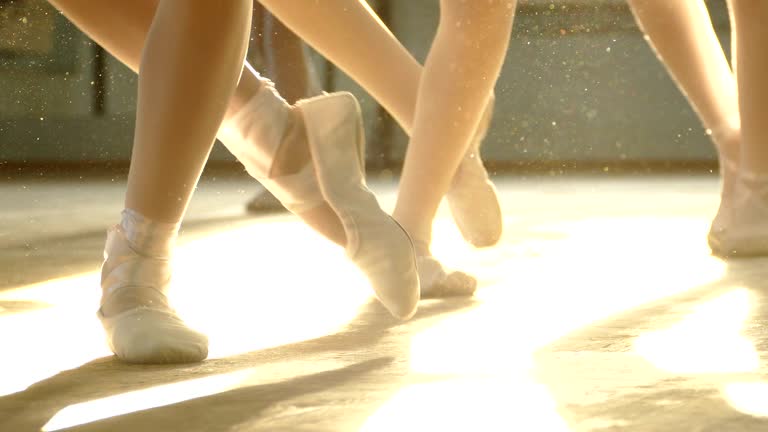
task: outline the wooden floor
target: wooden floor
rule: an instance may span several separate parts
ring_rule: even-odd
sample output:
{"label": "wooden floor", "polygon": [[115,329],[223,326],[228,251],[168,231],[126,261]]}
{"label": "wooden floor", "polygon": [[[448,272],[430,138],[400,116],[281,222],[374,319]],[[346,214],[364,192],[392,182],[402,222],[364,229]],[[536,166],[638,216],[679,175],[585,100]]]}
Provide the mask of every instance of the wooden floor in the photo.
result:
{"label": "wooden floor", "polygon": [[[338,250],[285,214],[248,218],[241,209],[254,187],[246,181],[206,181],[193,202],[176,259],[173,300],[188,321],[211,337],[211,359],[189,366],[136,366],[122,364],[109,355],[95,313],[98,298],[98,268],[105,229],[119,214],[123,183],[106,180],[19,181],[0,184],[3,207],[0,217],[0,431],[18,431],[252,431],[768,431],[768,260],[756,259],[727,263],[709,256],[704,235],[717,204],[718,181],[708,176],[505,178],[499,180],[506,218],[504,238],[497,247],[476,251],[464,244],[444,210],[436,223],[435,253],[448,264],[476,274],[481,286],[475,298],[423,302],[414,320],[398,324],[371,297],[369,287]],[[386,208],[392,208],[394,188],[389,184],[372,182]]]}

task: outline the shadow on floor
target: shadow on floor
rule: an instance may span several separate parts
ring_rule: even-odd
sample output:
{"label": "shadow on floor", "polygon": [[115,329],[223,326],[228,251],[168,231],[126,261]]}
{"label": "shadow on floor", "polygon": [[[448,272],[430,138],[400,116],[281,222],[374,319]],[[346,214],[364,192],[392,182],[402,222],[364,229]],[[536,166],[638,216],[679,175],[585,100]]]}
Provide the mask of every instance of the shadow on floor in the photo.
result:
{"label": "shadow on floor", "polygon": [[[760,382],[768,384],[768,334],[765,330],[768,323],[768,267],[764,258],[728,262],[726,274],[721,280],[617,314],[609,318],[572,332],[537,352],[536,375],[549,389],[561,415],[575,431],[605,430],[633,432],[694,430],[699,431],[768,431],[768,418],[739,411],[725,397],[724,390],[729,383]],[[751,309],[745,322],[731,337],[746,337],[755,349],[759,368],[752,371],[697,371],[708,358],[691,356],[691,373],[684,370],[665,370],[637,353],[634,343],[646,333],[671,334],[696,310],[731,293],[747,289]],[[710,353],[711,357],[722,356],[727,362],[730,346],[719,346],[719,340],[707,334],[695,334],[697,340],[692,340],[690,348],[683,339],[677,346],[670,344],[665,356],[675,359],[675,353]],[[734,325],[730,317],[707,317],[710,330]],[[765,406],[765,400],[752,402]],[[768,416],[768,410],[761,415]]]}
{"label": "shadow on floor", "polygon": [[[353,398],[367,397],[372,412],[399,388],[399,383],[408,367],[409,339],[397,334],[398,323],[377,302],[373,301],[364,306],[355,321],[340,332],[314,339],[190,365],[161,365],[145,366],[124,364],[113,357],[101,358],[41,381],[20,392],[0,398],[0,430],[39,431],[61,410],[71,405],[166,384],[251,369],[258,375],[258,369],[296,360],[321,362],[329,355],[343,366],[313,373],[297,368],[289,378],[264,384],[268,377],[257,378],[253,384],[199,398],[106,419],[80,426],[75,430],[104,430],[117,431],[154,430],[213,431],[233,429],[245,422],[262,423],[264,410],[301,396],[321,392]],[[418,327],[429,326],[441,315],[472,307],[476,303],[471,299],[449,299],[426,303],[408,325]],[[335,406],[341,410],[330,417],[360,424],[369,416],[369,412],[354,416],[344,412],[344,404],[342,399]],[[363,386],[368,379],[376,382],[376,393],[366,394]],[[381,391],[383,381],[389,391]]]}

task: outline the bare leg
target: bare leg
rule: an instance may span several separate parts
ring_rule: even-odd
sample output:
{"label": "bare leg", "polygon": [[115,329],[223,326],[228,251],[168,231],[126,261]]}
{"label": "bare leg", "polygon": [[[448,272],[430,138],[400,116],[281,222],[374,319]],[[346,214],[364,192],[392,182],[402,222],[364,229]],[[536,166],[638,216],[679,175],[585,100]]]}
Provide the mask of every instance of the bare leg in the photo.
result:
{"label": "bare leg", "polygon": [[739,103],[741,115],[742,130],[741,169],[749,173],[760,176],[768,175],[768,130],[765,126],[768,98],[768,82],[765,78],[768,71],[768,52],[765,48],[768,41],[768,28],[764,25],[768,17],[768,2],[754,0],[731,0],[737,38],[737,62],[739,94]]}
{"label": "bare leg", "polygon": [[[362,85],[383,106],[389,111],[406,132],[410,134],[413,124],[417,96],[422,67],[415,59],[397,40],[375,14],[364,0],[325,0],[321,2],[300,0],[258,0],[284,24]],[[371,46],[376,48],[376,62],[371,59]]]}
{"label": "bare leg", "polygon": [[714,30],[704,1],[628,0],[641,29],[645,32],[652,46],[696,111],[705,127],[712,132],[713,138],[722,157],[735,164],[738,160],[739,128],[739,114],[736,81]]}
{"label": "bare leg", "polygon": [[[459,165],[478,129],[480,119],[497,78],[508,43],[514,11],[515,1],[492,1],[472,6],[472,2],[442,1],[441,6],[441,24],[423,73],[419,65],[377,18],[363,0],[335,0],[323,3],[294,0],[260,0],[264,5],[290,28],[360,83],[389,111],[412,137],[406,158],[395,216],[417,241],[417,252],[430,259],[431,225],[438,205],[449,188]],[[474,179],[488,191],[489,214],[495,214],[499,229],[476,243],[486,245],[495,243],[500,235],[501,217],[495,192],[481,163],[472,167],[481,175],[464,177]],[[447,279],[433,258],[422,275],[422,292],[431,290],[430,282]],[[466,292],[469,285],[464,274],[463,281],[453,285]],[[370,47],[376,47],[376,58],[371,60],[369,53]],[[428,102],[439,95],[441,106]],[[456,206],[451,208],[471,209],[468,205]],[[479,162],[476,152],[470,161]],[[416,96],[421,104],[416,106]]]}
{"label": "bare leg", "polygon": [[[141,53],[148,32],[159,0],[139,0],[128,2],[117,0],[105,0],[94,2],[87,0],[51,0],[51,3],[59,9],[82,30],[135,72],[139,72]],[[324,203],[297,215],[316,230],[333,241],[343,246],[346,242],[343,228],[336,214],[327,204]],[[225,118],[230,118],[241,110],[263,87],[263,81],[247,63],[237,88],[229,102]],[[300,141],[280,152],[273,164],[274,175],[295,173],[296,167],[307,165],[310,158],[308,147]],[[228,147],[233,143],[224,142]],[[252,143],[255,147],[261,143]]]}
{"label": "bare leg", "polygon": [[[136,129],[126,206],[154,220],[174,223],[180,221],[212,146],[217,131],[239,78],[247,44],[243,36],[250,24],[250,7],[245,19],[237,16],[244,13],[243,5],[251,1],[241,0],[221,4],[204,6],[204,2],[176,2],[164,0],[159,5],[142,54]],[[227,26],[229,31],[221,31],[221,26]]]}
{"label": "bare leg", "polygon": [[136,128],[126,202],[121,223],[109,231],[102,270],[102,300],[99,314],[113,352],[124,361],[140,363],[169,363],[199,361],[207,356],[207,337],[185,326],[168,303],[166,296],[170,274],[170,256],[179,225],[209,153],[218,128],[239,78],[248,40],[251,0],[239,0],[222,3],[161,1],[156,9],[141,57],[142,73],[140,77]]}
{"label": "bare leg", "polygon": [[[407,233],[384,212],[364,182],[361,159],[364,146],[359,105],[350,93],[337,93],[304,101],[293,108],[267,83],[248,67],[252,79],[259,83],[259,90],[234,110],[230,102],[229,119],[223,130],[239,129],[240,139],[229,143],[229,149],[242,161],[249,172],[266,182],[291,184],[282,190],[285,198],[303,207],[311,203],[309,216],[327,217],[311,201],[319,198],[333,213],[332,221],[341,226],[340,240],[346,245],[347,255],[369,279],[372,287],[383,304],[396,317],[407,319],[415,312],[420,293],[412,245]],[[111,340],[119,340],[131,349],[138,360],[167,361],[167,347],[180,348],[172,356],[175,361],[188,361],[201,358],[202,336],[185,327],[165,305],[163,289],[169,277],[168,256],[178,224],[148,220],[137,212],[125,211],[122,225],[111,230],[107,245],[103,284],[110,295],[107,304],[114,300],[113,288],[132,287],[119,303],[128,305],[130,315],[111,316],[112,307],[102,304],[102,318]],[[201,87],[187,109],[205,111],[215,120],[200,119],[197,115],[189,116],[216,131],[235,86],[220,88],[221,94],[214,106],[206,109],[211,83],[215,75],[199,84],[188,78],[180,79],[181,83]],[[313,162],[304,166],[299,173],[273,178],[275,149],[284,145],[303,146]],[[173,33],[164,40],[178,44],[182,53],[192,50],[201,56],[209,45],[199,43],[196,39],[205,36],[209,25],[186,25],[179,28],[202,33],[184,46],[180,40],[183,32]],[[236,69],[239,74],[247,39],[245,31],[241,47],[219,42],[219,48],[229,54],[242,54]],[[248,9],[229,3],[208,5],[215,10],[237,8],[237,16],[250,17],[251,0],[247,0]],[[228,26],[218,20],[212,20],[220,33],[228,34],[242,30],[240,25]],[[210,55],[206,60],[215,63],[215,71],[221,71],[220,63],[230,66],[230,57],[220,59]],[[181,128],[190,117],[169,115]],[[112,29],[110,42],[119,42],[120,29]],[[208,138],[208,131],[198,126],[199,139]],[[156,89],[155,96],[168,95],[168,90]],[[192,74],[205,74],[201,64]],[[162,122],[150,126],[160,128],[167,127]],[[144,347],[143,354],[135,351],[136,346]],[[169,62],[177,60],[169,53]],[[141,302],[149,298],[145,308]],[[149,66],[142,63],[142,72]],[[143,296],[133,295],[140,290]],[[196,3],[185,7],[195,8]]]}
{"label": "bare leg", "polygon": [[266,62],[266,74],[275,80],[276,87],[291,105],[301,99],[317,95],[321,93],[318,83],[313,81],[315,74],[311,63],[305,51],[303,41],[269,13],[264,13],[264,32],[262,49]]}
{"label": "bare leg", "polygon": [[[472,2],[458,2],[451,0],[442,0],[440,25],[427,58],[419,89],[414,126],[401,180],[401,187],[394,215],[423,247],[431,241],[432,221],[443,195],[447,192],[454,173],[479,123],[501,69],[508,45],[514,13],[515,0]],[[427,249],[420,253],[429,254]]]}
{"label": "bare leg", "polygon": [[768,5],[764,1],[748,0],[730,0],[731,13],[735,38],[741,131],[740,156],[734,188],[733,206],[728,210],[722,229],[710,233],[710,244],[714,254],[725,257],[768,255],[768,134],[765,127],[766,104],[768,100],[768,84],[764,78],[768,68],[768,53],[765,48],[768,41],[768,30],[764,24],[768,16]]}
{"label": "bare leg", "polygon": [[[278,21],[259,4],[254,4],[254,26],[252,47],[259,59],[258,63],[263,69],[266,75],[274,80],[276,88],[289,104],[295,104],[298,100],[321,94],[321,89],[312,64],[307,55],[302,41]],[[245,206],[248,212],[259,214],[285,210],[284,204],[266,188],[262,188]],[[281,146],[275,156],[278,161],[284,161],[281,168],[288,172],[299,172],[303,167],[298,165],[302,162],[301,158],[293,158],[289,153],[295,150],[290,146]],[[319,219],[315,214],[319,209],[315,208],[301,213],[304,219],[323,221],[322,214]],[[324,228],[329,223],[320,223]],[[324,207],[329,210],[324,203],[320,210]],[[330,220],[338,226],[335,220]]]}
{"label": "bare leg", "polygon": [[701,1],[672,2],[660,0],[629,0],[638,23],[648,37],[649,42],[695,110],[715,142],[719,155],[721,179],[721,202],[713,221],[708,236],[710,243],[727,224],[727,215],[733,206],[734,186],[739,163],[740,123],[736,80],[713,28],[705,3]]}

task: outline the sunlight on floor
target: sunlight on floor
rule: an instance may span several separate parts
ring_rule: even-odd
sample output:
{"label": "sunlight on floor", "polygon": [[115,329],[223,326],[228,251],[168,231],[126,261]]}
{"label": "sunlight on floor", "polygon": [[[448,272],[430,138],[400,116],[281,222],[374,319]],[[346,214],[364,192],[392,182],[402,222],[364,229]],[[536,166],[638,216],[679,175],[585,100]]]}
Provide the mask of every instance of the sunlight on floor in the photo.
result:
{"label": "sunlight on floor", "polygon": [[544,386],[526,381],[487,376],[489,377],[458,377],[453,379],[409,385],[399,391],[373,414],[367,420],[361,428],[361,432],[408,431],[456,431],[537,430],[550,432],[571,431],[566,423],[558,414],[556,403]]}
{"label": "sunlight on floor", "polygon": [[[295,223],[274,223],[270,227],[262,223],[200,238],[180,246],[174,259],[175,276],[170,294],[172,302],[190,325],[202,329],[211,339],[210,358],[219,358],[332,334],[346,325],[371,298],[371,291],[364,277],[344,258],[342,250],[297,228]],[[22,390],[33,383],[100,357],[111,355],[104,341],[103,332],[95,314],[99,300],[98,275],[93,273],[53,280],[0,293],[0,301],[43,301],[48,307],[32,311],[0,316],[0,329],[24,328],[24,332],[3,331],[6,344],[15,348],[13,355],[5,355],[0,364],[0,396]],[[263,245],[279,245],[270,249],[253,247],[251,237]]]}
{"label": "sunlight on floor", "polygon": [[[696,242],[677,241],[660,249],[649,243],[658,238],[671,239],[688,234],[693,238],[700,233],[691,229],[691,220],[638,219],[596,219],[538,226],[541,232],[560,233],[523,246],[543,250],[542,254],[515,257],[514,267],[507,267],[505,283],[498,286],[486,286],[475,296],[480,303],[467,311],[454,313],[411,337],[410,367],[416,384],[406,385],[368,419],[363,431],[406,430],[531,430],[564,431],[570,430],[558,411],[557,403],[544,385],[538,383],[533,372],[536,351],[573,330],[645,303],[684,292],[721,279],[724,273],[723,263],[714,259]],[[645,267],[659,270],[652,272],[644,271]],[[524,405],[526,410],[511,410]]]}
{"label": "sunlight on floor", "polygon": [[762,381],[756,381],[754,382],[736,382],[728,384],[723,388],[722,393],[731,406],[740,412],[757,417],[768,417],[768,382]]}
{"label": "sunlight on floor", "polygon": [[60,411],[41,429],[46,432],[54,431],[134,412],[172,404],[229,390],[235,387],[249,375],[249,371],[245,370],[225,374],[152,387],[144,390],[129,392],[105,398],[68,406]]}
{"label": "sunlight on floor", "polygon": [[733,373],[758,371],[760,364],[759,354],[751,340],[740,334],[750,315],[750,295],[748,290],[743,288],[734,290],[701,304],[680,322],[670,328],[646,333],[637,338],[635,342],[635,351],[659,369],[679,374]]}
{"label": "sunlight on floor", "polygon": [[[577,330],[638,306],[719,282],[726,272],[723,263],[709,256],[701,239],[702,220],[687,218],[610,218],[606,217],[535,224],[526,228],[532,235],[504,248],[475,251],[463,244],[451,222],[441,218],[436,225],[435,253],[447,263],[477,274],[482,287],[472,303],[456,311],[383,330],[408,348],[403,356],[409,367],[386,401],[377,404],[361,429],[365,431],[418,430],[571,430],[560,413],[558,395],[534,373],[536,351]],[[343,252],[292,220],[276,217],[227,231],[217,231],[183,243],[173,261],[176,271],[170,296],[184,319],[211,337],[210,359],[221,359],[343,332],[371,307],[371,291],[365,278],[345,259]],[[109,355],[94,310],[99,298],[98,275],[89,273],[0,293],[0,300],[35,301],[50,305],[42,309],[0,316],[0,331],[9,335],[13,351],[0,364],[0,397],[94,359]],[[679,373],[752,372],[760,365],[755,347],[739,333],[750,314],[750,291],[734,288],[719,297],[707,300],[672,328],[645,333],[635,341],[633,355],[661,370]],[[203,377],[85,400],[60,409],[43,430],[51,431],[272,381],[286,380],[302,371],[329,370],[344,364],[343,358],[324,364],[315,360],[277,361],[255,368],[234,364],[228,370]],[[723,397],[743,412],[768,415],[764,404],[750,402],[755,398],[767,399],[765,382],[729,384],[723,388]],[[338,357],[354,358],[358,353],[349,351]],[[7,331],[23,327],[24,332]]]}
{"label": "sunlight on floor", "polygon": [[0,361],[0,396],[20,391],[32,384],[64,370],[76,367],[93,359],[111,354],[103,341],[101,326],[96,317],[94,305],[98,304],[98,277],[92,273],[60,279],[0,293],[0,300],[31,301],[44,302],[47,307],[31,311],[0,316],[0,330],[6,347],[13,347],[13,351],[4,353]]}

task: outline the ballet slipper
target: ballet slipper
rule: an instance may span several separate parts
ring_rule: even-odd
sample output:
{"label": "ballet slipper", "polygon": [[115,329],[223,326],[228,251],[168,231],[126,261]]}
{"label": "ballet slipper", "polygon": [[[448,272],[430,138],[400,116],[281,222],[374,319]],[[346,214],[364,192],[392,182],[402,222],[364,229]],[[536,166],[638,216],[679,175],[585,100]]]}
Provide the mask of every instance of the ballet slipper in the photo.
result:
{"label": "ballet slipper", "polygon": [[[206,336],[188,327],[168,304],[165,292],[170,280],[170,263],[166,257],[153,254],[151,249],[146,248],[140,253],[126,238],[124,226],[118,225],[109,230],[105,252],[105,263],[102,270],[102,284],[103,292],[102,305],[97,314],[105,330],[108,345],[114,354],[124,362],[145,364],[198,362],[206,358],[208,353],[208,340]],[[104,313],[106,305],[119,312],[108,315]]]}
{"label": "ballet slipper", "polygon": [[462,235],[466,241],[476,247],[488,247],[497,243],[501,237],[503,221],[498,195],[495,187],[491,181],[480,157],[480,146],[485,138],[491,122],[494,102],[495,98],[491,97],[471,144],[458,167],[446,196],[451,213]]}
{"label": "ballet slipper", "polygon": [[768,176],[741,172],[734,176],[733,195],[731,202],[726,205],[721,205],[722,215],[718,221],[718,227],[710,232],[708,239],[713,254],[725,258],[750,257],[768,255]]}
{"label": "ballet slipper", "polygon": [[234,114],[224,121],[217,137],[243,165],[248,173],[257,180],[287,209],[295,214],[303,213],[323,204],[324,198],[318,187],[313,165],[309,163],[296,174],[281,176],[271,176],[272,165],[279,148],[288,139],[302,139],[297,137],[295,114],[291,106],[279,95],[270,81],[265,80],[262,88]]}
{"label": "ballet slipper", "polygon": [[421,285],[421,299],[453,297],[462,296],[472,296],[476,290],[477,284],[476,279],[469,275],[458,271],[447,271],[433,256],[417,256],[417,265],[419,277]]}
{"label": "ballet slipper", "polygon": [[397,222],[381,209],[374,195],[366,186],[364,175],[364,135],[359,104],[351,93],[339,92],[299,101],[296,106],[303,117],[314,166],[322,195],[341,220],[347,239],[347,255],[367,277],[380,301],[393,316],[406,320],[414,315],[420,295],[420,290],[413,245],[407,233]]}

